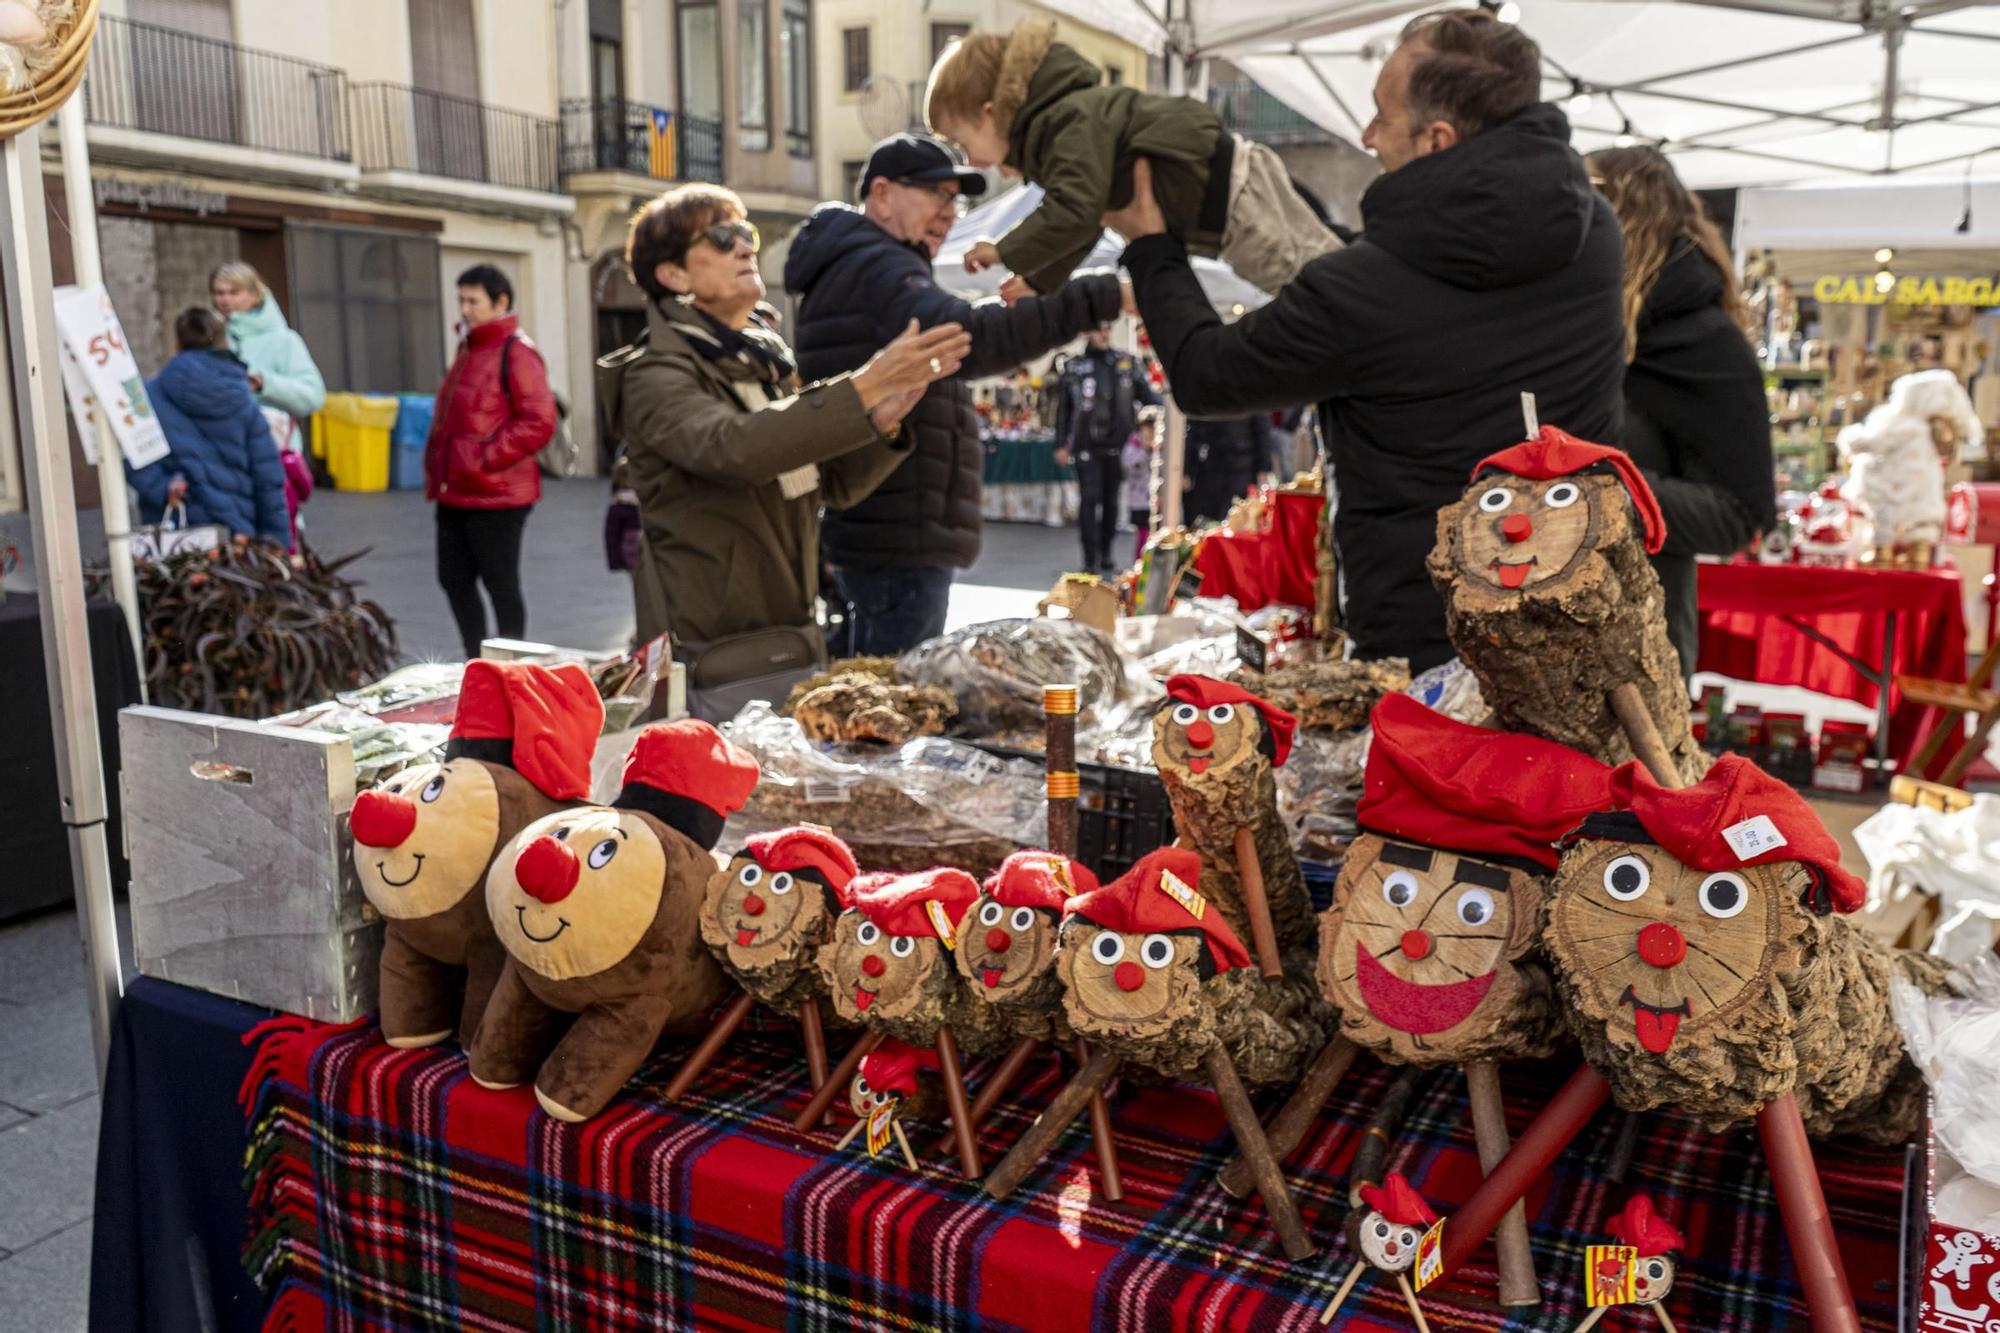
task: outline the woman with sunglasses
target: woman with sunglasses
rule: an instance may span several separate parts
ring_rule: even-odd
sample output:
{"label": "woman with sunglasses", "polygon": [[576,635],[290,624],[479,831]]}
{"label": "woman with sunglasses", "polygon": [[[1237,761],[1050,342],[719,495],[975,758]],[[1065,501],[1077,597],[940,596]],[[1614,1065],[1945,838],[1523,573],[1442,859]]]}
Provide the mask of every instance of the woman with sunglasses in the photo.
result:
{"label": "woman with sunglasses", "polygon": [[907,330],[857,371],[800,388],[791,351],[774,327],[757,261],[759,236],[738,196],[723,187],[688,184],[643,205],[631,223],[625,255],[632,278],[650,298],[647,334],[641,341],[599,361],[599,396],[607,422],[622,444],[622,481],[639,495],[641,546],[634,581],[638,641],[668,631],[689,671],[690,709],[718,721],[750,698],[782,699],[792,680],[822,665],[826,654],[817,619],[820,508],[850,505],[870,492],[908,454],[900,422],[931,382],[957,373],[970,339],[957,324]]}

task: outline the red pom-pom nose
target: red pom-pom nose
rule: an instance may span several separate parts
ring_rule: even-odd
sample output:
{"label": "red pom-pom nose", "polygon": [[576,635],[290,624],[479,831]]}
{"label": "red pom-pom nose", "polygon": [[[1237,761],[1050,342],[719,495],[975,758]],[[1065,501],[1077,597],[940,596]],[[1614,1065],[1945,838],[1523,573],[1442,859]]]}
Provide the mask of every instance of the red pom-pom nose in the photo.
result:
{"label": "red pom-pom nose", "polygon": [[990,929],[986,937],[986,946],[990,953],[1004,953],[1011,947],[1012,937],[1010,933],[1000,928],[997,927]]}
{"label": "red pom-pom nose", "polygon": [[534,840],[518,855],[515,868],[517,881],[525,892],[542,903],[552,905],[566,898],[576,885],[581,870],[576,856],[563,841],[545,835]]}
{"label": "red pom-pom nose", "polygon": [[1118,964],[1113,973],[1115,982],[1120,989],[1127,992],[1135,991],[1143,986],[1145,980],[1143,971],[1139,964],[1129,961]]}
{"label": "red pom-pom nose", "polygon": [[1501,526],[1502,535],[1511,543],[1520,543],[1529,539],[1533,533],[1533,524],[1531,518],[1524,514],[1512,514],[1503,519]]}
{"label": "red pom-pom nose", "polygon": [[880,977],[886,970],[886,963],[879,955],[869,954],[864,957],[861,964],[862,971],[871,978]]}
{"label": "red pom-pom nose", "polygon": [[742,904],[742,909],[745,914],[752,917],[759,916],[766,910],[766,904],[760,896],[753,893],[746,896]]}
{"label": "red pom-pom nose", "polygon": [[1687,949],[1685,938],[1677,928],[1667,922],[1654,922],[1642,928],[1638,935],[1637,947],[1642,960],[1657,968],[1669,968],[1678,964],[1684,959]]}
{"label": "red pom-pom nose", "polygon": [[1199,749],[1207,749],[1213,746],[1215,738],[1213,727],[1206,719],[1199,719],[1187,726],[1187,738],[1190,745]]}
{"label": "red pom-pom nose", "polygon": [[1408,957],[1414,960],[1421,960],[1429,955],[1433,946],[1432,939],[1427,931],[1413,929],[1404,932],[1400,943],[1401,951]]}
{"label": "red pom-pom nose", "polygon": [[417,819],[417,808],[415,803],[403,795],[370,789],[357,796],[350,813],[350,829],[357,843],[374,848],[393,848],[401,845],[413,832]]}

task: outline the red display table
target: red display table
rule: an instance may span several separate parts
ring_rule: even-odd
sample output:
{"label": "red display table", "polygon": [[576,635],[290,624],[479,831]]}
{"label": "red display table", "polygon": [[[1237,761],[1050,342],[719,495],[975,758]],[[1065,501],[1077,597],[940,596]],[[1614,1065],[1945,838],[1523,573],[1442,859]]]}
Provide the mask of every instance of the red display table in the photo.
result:
{"label": "red display table", "polygon": [[1317,538],[1323,495],[1274,493],[1268,526],[1260,532],[1218,531],[1205,538],[1197,551],[1193,567],[1202,577],[1201,596],[1233,596],[1244,614],[1274,603],[1314,607],[1317,569]]}
{"label": "red display table", "polygon": [[[1877,708],[1876,757],[1906,765],[1927,733],[1923,718],[1930,710],[1898,700],[1888,680],[1898,673],[1963,682],[1967,669],[1960,573],[1953,567],[1924,571],[1848,569],[1735,562],[1698,566],[1701,623],[1698,670],[1763,683],[1799,686]],[[1934,767],[1941,768],[1949,756],[1949,746]]]}

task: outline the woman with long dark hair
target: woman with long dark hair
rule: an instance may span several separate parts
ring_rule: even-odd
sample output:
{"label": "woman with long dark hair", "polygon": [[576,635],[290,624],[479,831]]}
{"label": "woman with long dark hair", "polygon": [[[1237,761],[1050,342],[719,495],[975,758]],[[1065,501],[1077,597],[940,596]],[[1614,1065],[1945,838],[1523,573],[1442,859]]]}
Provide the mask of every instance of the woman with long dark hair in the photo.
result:
{"label": "woman with long dark hair", "polygon": [[1742,304],[1728,247],[1693,192],[1682,183],[1665,155],[1650,146],[1603,150],[1587,158],[1593,181],[1612,205],[1621,225],[1625,251],[1623,290],[1627,366],[1625,448],[1642,467],[1658,497],[1668,530],[1665,546],[1652,560],[1665,588],[1669,631],[1686,675],[1694,670],[1698,639],[1695,555],[1729,556],[1741,550],[1775,520],[1775,487],[1769,416],[1762,371],[1740,323]]}

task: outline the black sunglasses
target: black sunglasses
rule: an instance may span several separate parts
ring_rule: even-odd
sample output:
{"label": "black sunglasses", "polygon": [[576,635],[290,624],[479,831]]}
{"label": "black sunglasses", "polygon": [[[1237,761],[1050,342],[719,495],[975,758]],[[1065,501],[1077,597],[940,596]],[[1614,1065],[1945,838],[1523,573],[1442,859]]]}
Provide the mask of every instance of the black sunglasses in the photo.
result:
{"label": "black sunglasses", "polygon": [[761,249],[760,233],[755,225],[746,220],[716,223],[704,229],[699,236],[724,254],[731,253],[739,242],[747,242],[754,254]]}

